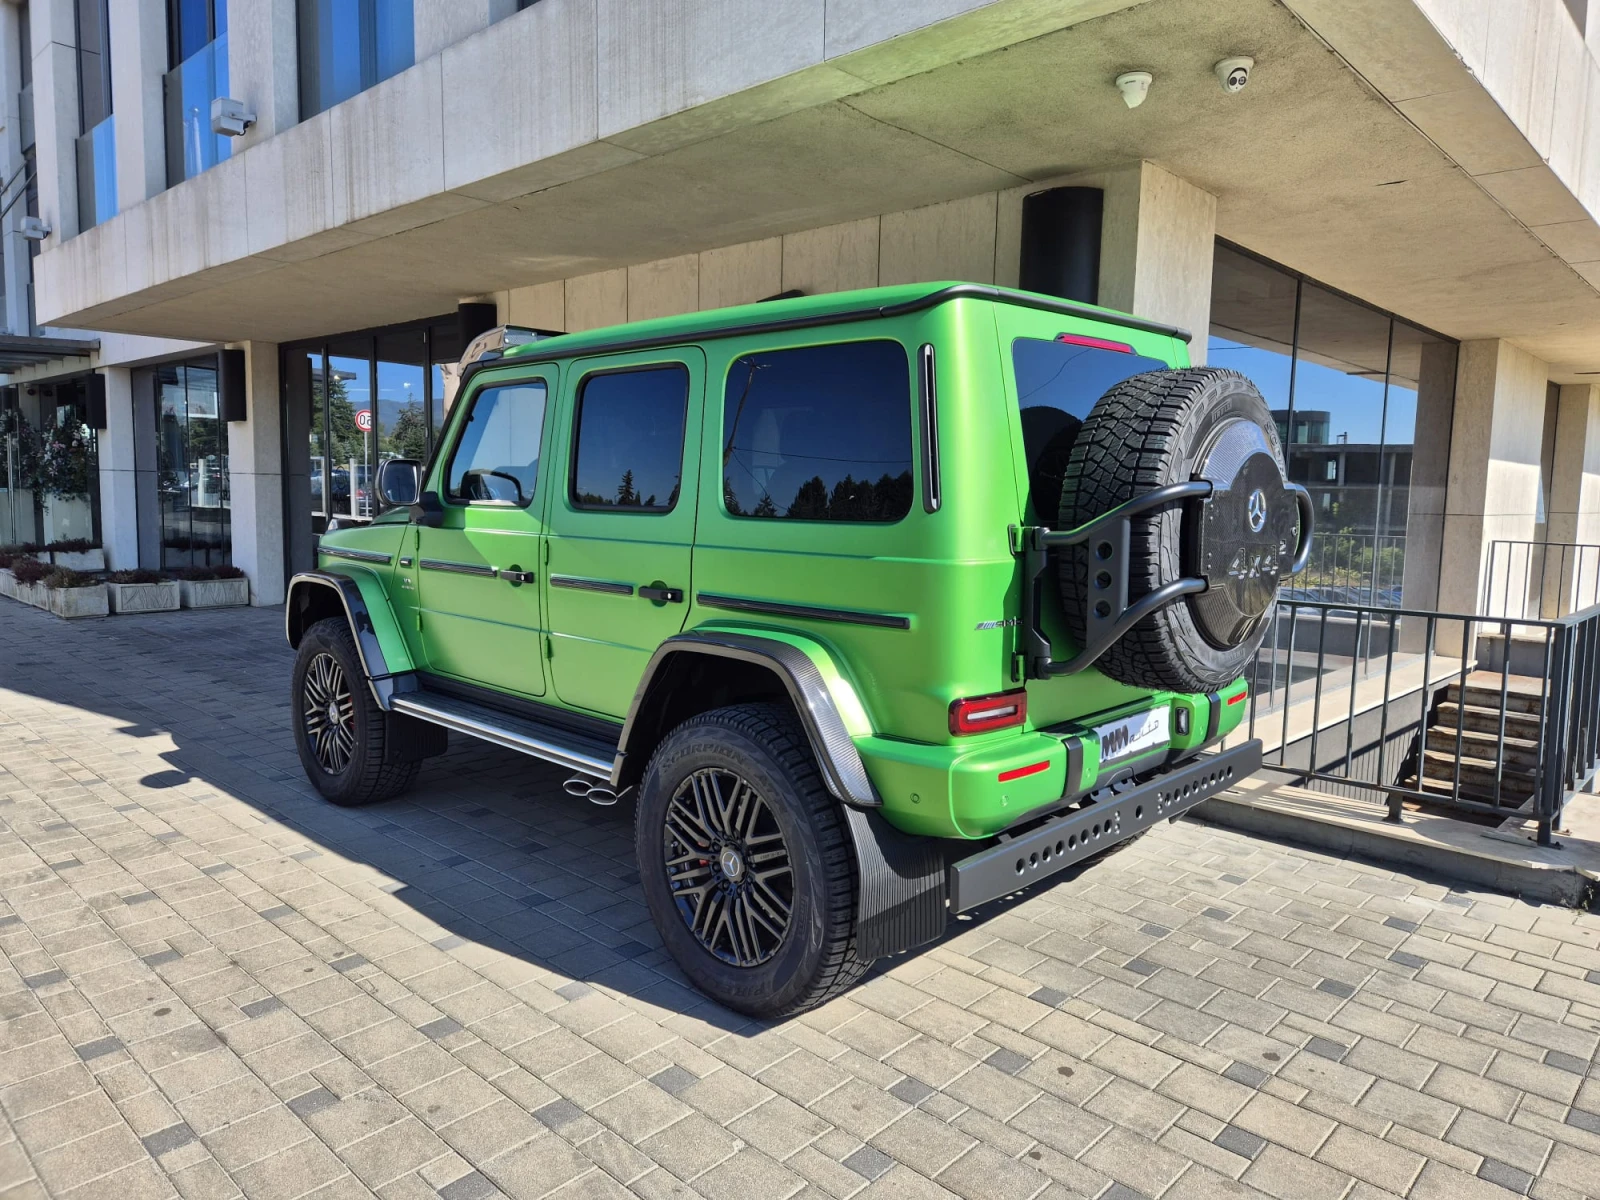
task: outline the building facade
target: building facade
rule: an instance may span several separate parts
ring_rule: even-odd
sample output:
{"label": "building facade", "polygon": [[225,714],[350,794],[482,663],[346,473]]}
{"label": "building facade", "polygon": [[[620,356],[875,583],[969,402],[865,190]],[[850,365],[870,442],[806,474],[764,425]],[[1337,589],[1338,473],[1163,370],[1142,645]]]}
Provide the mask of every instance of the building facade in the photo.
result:
{"label": "building facade", "polygon": [[[1314,490],[1322,518],[1311,574],[1296,583],[1313,594],[1393,606],[1475,611],[1494,540],[1600,543],[1600,14],[1567,0],[771,0],[4,0],[0,5],[1,158],[6,426],[68,447],[86,467],[43,474],[0,459],[0,541],[94,537],[116,567],[235,563],[249,575],[254,603],[274,605],[330,520],[369,520],[377,463],[429,452],[447,409],[450,367],[471,335],[498,322],[569,331],[776,296],[947,278],[1013,286],[1037,275],[1022,236],[1025,198],[1061,186],[1099,192],[1086,299],[1194,330],[1193,358],[1246,371],[1278,415],[1293,476]],[[231,408],[220,397],[219,350],[243,350],[245,397]],[[1230,93],[1213,68],[1235,55],[1255,60],[1247,86]],[[222,98],[251,119],[239,137],[215,131],[211,106]],[[1114,81],[1135,68],[1154,77],[1144,102],[1130,109]]]}

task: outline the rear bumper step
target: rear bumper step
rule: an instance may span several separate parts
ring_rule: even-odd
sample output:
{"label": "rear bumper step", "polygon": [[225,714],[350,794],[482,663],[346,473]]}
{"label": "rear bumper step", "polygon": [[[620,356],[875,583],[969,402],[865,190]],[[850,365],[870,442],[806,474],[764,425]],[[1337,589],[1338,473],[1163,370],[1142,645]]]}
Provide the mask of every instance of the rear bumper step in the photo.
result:
{"label": "rear bumper step", "polygon": [[1164,820],[1177,816],[1256,772],[1261,767],[1262,742],[1253,740],[1233,749],[1199,758],[1120,795],[1077,809],[1016,836],[1004,836],[996,845],[951,864],[948,876],[949,911],[955,915],[1061,872]]}

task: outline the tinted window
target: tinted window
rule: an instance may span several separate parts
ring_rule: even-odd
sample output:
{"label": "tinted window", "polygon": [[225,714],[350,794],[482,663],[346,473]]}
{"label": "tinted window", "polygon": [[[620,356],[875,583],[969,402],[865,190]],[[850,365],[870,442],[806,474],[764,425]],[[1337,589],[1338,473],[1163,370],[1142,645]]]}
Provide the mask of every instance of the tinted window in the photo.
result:
{"label": "tinted window", "polygon": [[583,383],[579,398],[572,498],[579,506],[626,509],[633,511],[666,512],[675,505],[680,487],[689,376],[684,366],[675,365],[589,376]]}
{"label": "tinted window", "polygon": [[448,494],[453,500],[507,503],[525,506],[531,502],[537,482],[542,428],[546,398],[546,385],[539,380],[526,383],[487,388],[477,394],[464,425],[448,472]]}
{"label": "tinted window", "polygon": [[1166,368],[1163,362],[1133,354],[1064,342],[1021,338],[1013,341],[1013,359],[1031,492],[1037,520],[1052,525],[1059,519],[1063,473],[1073,444],[1082,425],[1097,401],[1115,384],[1134,375]]}
{"label": "tinted window", "polygon": [[897,341],[874,341],[769,352],[741,357],[731,365],[726,383],[724,418],[724,503],[735,516],[863,522],[894,522],[908,514],[912,499],[912,440],[909,371],[905,350]]}

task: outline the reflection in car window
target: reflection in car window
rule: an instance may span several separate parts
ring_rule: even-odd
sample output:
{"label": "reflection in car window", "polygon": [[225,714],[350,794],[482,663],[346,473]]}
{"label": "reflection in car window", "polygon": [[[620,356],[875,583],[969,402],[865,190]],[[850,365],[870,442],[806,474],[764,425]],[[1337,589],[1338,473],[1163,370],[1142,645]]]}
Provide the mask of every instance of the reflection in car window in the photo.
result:
{"label": "reflection in car window", "polygon": [[529,505],[537,483],[542,426],[546,399],[546,385],[541,380],[485,389],[474,400],[452,458],[448,476],[448,496],[454,500]]}
{"label": "reflection in car window", "polygon": [[907,353],[897,341],[877,340],[758,353],[734,360],[727,376],[723,422],[724,506],[733,516],[816,521],[895,522],[907,515],[913,496],[910,386]]}
{"label": "reflection in car window", "polygon": [[576,447],[570,495],[577,506],[641,512],[666,512],[675,506],[680,488],[689,377],[683,365],[673,365],[591,375],[583,382],[578,401]]}

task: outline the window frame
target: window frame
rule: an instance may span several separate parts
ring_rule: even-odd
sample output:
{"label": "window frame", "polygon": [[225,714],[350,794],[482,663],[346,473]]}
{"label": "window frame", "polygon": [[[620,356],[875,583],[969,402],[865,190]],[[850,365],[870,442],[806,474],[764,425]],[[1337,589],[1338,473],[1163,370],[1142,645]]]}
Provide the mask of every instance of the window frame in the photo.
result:
{"label": "window frame", "polygon": [[[542,468],[545,452],[552,397],[556,387],[555,371],[551,370],[521,377],[487,380],[468,396],[457,402],[462,414],[454,419],[454,428],[447,431],[448,453],[443,456],[438,476],[438,494],[442,504],[463,510],[474,507],[527,511],[533,506],[546,473]],[[527,387],[536,384],[545,389],[544,409],[539,438],[541,467],[531,493],[525,502],[469,499],[454,496],[450,489],[453,469],[465,431],[481,398],[488,393],[504,388]]]}
{"label": "window frame", "polygon": [[717,501],[721,515],[734,520],[750,520],[767,525],[873,529],[889,529],[903,524],[920,505],[927,514],[938,510],[941,500],[928,486],[929,479],[937,481],[937,412],[933,370],[935,365],[933,344],[915,338],[916,348],[894,334],[776,346],[738,352],[726,361],[719,401],[718,447],[727,446],[727,382],[736,364],[754,356],[880,343],[896,345],[905,357],[908,446],[907,471],[911,474],[912,493],[906,512],[893,520],[883,521],[777,517],[758,517],[751,513],[734,513],[727,510],[722,463],[717,466]]}
{"label": "window frame", "polygon": [[[687,438],[695,374],[690,364],[677,358],[614,367],[603,367],[583,372],[574,385],[566,495],[567,507],[576,512],[622,514],[634,516],[666,516],[675,511],[683,497]],[[683,405],[680,423],[680,444],[677,494],[670,505],[653,507],[592,504],[581,501],[576,490],[585,392],[590,381],[598,377],[658,371],[671,368],[681,373],[684,383]]]}

